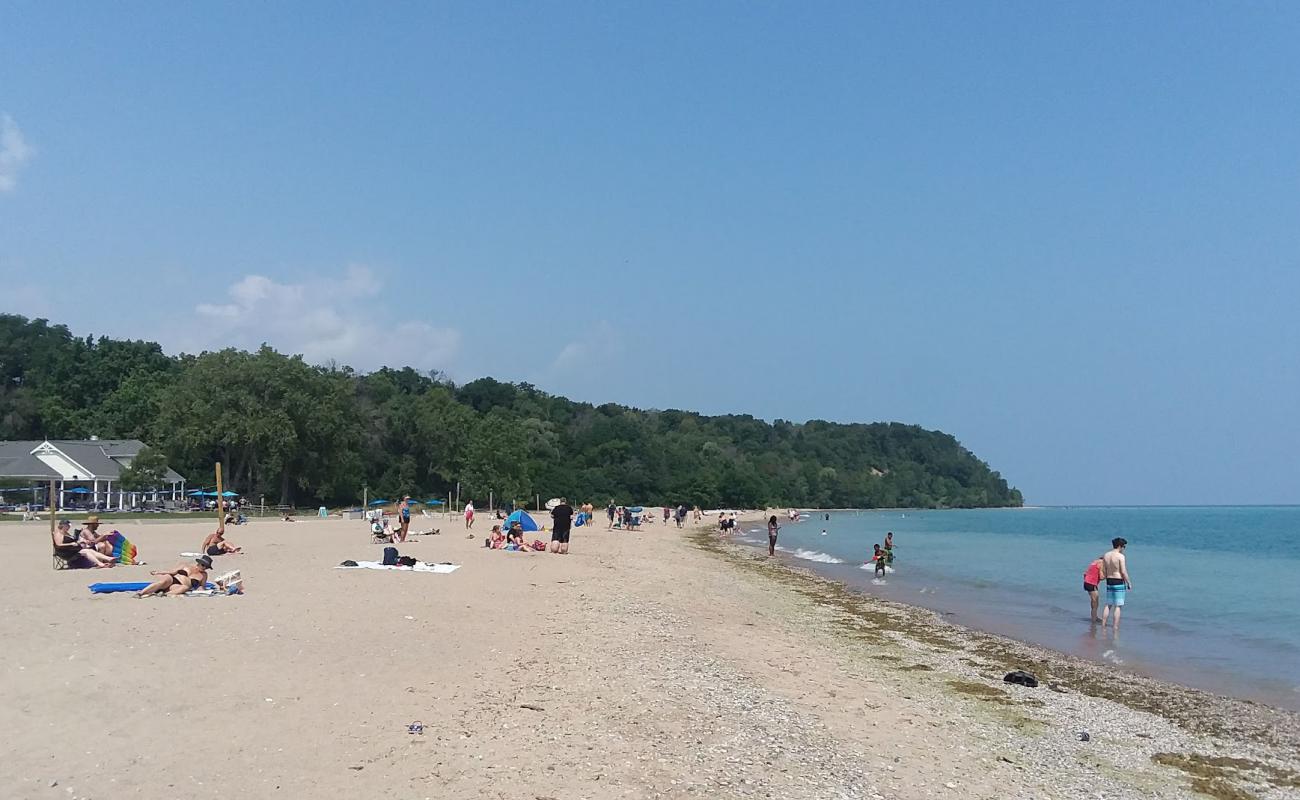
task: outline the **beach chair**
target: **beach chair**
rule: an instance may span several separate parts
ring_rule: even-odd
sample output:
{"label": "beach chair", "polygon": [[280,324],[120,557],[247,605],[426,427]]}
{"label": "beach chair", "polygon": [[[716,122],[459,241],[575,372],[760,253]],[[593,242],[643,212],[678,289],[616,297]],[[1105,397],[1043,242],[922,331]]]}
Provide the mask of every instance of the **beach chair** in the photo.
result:
{"label": "beach chair", "polygon": [[392,536],[387,528],[379,527],[372,523],[371,530],[371,544],[382,543],[387,544],[393,541]]}
{"label": "beach chair", "polygon": [[67,545],[53,546],[53,570],[59,570],[72,569],[76,568],[76,563],[81,557],[80,553],[81,545],[77,544],[71,544]]}
{"label": "beach chair", "polygon": [[227,594],[235,594],[242,593],[242,575],[240,570],[234,570],[211,579],[211,583],[214,584],[218,593]]}

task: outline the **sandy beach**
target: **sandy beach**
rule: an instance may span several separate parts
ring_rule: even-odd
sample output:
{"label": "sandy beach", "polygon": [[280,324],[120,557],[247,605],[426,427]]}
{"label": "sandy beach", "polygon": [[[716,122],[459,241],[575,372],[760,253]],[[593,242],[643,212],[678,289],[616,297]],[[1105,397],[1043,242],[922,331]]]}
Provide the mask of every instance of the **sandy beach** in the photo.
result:
{"label": "sandy beach", "polygon": [[[333,569],[342,560],[380,557],[362,522],[340,520],[254,521],[227,534],[247,554],[221,557],[217,570],[241,568],[247,593],[240,597],[136,599],[130,595],[91,595],[85,587],[96,580],[146,580],[149,568],[171,568],[211,530],[212,520],[119,523],[150,565],[95,571],[52,571],[45,523],[0,524],[0,563],[4,563],[0,712],[8,735],[0,769],[0,796],[8,798],[170,798],[265,797],[470,798],[762,797],[785,798],[1183,798],[1199,791],[1224,799],[1300,797],[1300,720],[1293,714],[1150,681],[946,624],[932,613],[858,596],[700,532],[650,524],[640,534],[578,528],[569,557],[484,550],[485,519],[468,540],[461,522],[440,517],[411,527],[442,529],[401,547],[419,559],[463,565],[450,575]],[[1009,663],[1032,670],[1045,682],[1034,690],[1001,682]]]}

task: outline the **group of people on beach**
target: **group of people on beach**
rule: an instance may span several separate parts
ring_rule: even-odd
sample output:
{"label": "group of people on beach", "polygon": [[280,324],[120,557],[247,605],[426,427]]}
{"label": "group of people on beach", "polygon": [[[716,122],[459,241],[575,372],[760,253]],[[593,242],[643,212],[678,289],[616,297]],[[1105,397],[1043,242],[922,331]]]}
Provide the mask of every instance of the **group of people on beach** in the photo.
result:
{"label": "group of people on beach", "polygon": [[109,535],[99,533],[100,521],[97,516],[91,515],[84,522],[85,527],[74,531],[68,519],[60,519],[52,536],[54,552],[65,558],[71,566],[88,566],[94,568],[111,568],[119,562],[114,557]]}
{"label": "group of people on beach", "polygon": [[[545,552],[549,549],[545,542],[537,540],[530,544],[525,541],[522,520],[512,519],[504,532],[501,525],[494,525],[485,542],[485,547],[510,551]],[[549,552],[556,554],[568,554],[571,535],[576,510],[562,496],[557,504],[550,509],[550,515],[552,520]],[[590,521],[590,504],[584,504],[578,516]]]}

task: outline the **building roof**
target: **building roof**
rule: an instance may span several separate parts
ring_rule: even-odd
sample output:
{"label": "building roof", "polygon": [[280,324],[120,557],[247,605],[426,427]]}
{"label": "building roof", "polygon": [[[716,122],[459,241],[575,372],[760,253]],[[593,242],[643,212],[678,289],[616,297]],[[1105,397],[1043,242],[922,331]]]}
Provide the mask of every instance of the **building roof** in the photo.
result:
{"label": "building roof", "polygon": [[[0,441],[0,478],[57,479],[82,481],[117,480],[123,470],[146,445],[138,440],[54,440],[32,441]],[[167,483],[183,482],[184,478],[168,467],[164,476]],[[61,463],[76,470],[60,469]]]}
{"label": "building roof", "polygon": [[16,444],[11,442],[0,442],[0,477],[8,478],[41,479],[57,479],[63,476],[27,451],[18,452],[16,448],[11,449],[9,445]]}

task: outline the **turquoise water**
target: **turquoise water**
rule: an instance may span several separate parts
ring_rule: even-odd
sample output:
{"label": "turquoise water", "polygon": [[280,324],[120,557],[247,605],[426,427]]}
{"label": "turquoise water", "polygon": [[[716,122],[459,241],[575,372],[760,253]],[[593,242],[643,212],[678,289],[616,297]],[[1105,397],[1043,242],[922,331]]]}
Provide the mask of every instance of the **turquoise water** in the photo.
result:
{"label": "turquoise water", "polygon": [[[819,513],[798,524],[783,522],[779,541],[782,557],[868,592],[937,610],[953,621],[1184,684],[1300,710],[1300,506],[1279,507],[1065,507],[987,510],[832,512],[828,521]],[[1132,582],[1119,635],[1092,627],[1081,575],[1090,560],[1104,552],[1116,535],[1129,540],[1127,552]],[[895,532],[895,571],[880,581],[861,567],[888,530]],[[751,524],[743,537],[752,542],[766,544],[766,532]]]}

